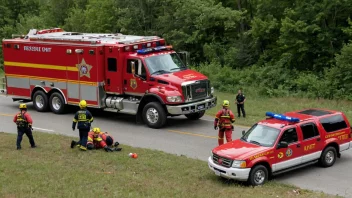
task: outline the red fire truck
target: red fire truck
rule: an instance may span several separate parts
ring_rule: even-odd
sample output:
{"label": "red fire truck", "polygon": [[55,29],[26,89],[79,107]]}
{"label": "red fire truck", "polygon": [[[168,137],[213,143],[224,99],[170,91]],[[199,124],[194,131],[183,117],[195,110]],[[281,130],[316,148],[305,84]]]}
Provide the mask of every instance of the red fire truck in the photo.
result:
{"label": "red fire truck", "polygon": [[155,36],[139,36],[118,34],[67,32],[59,28],[41,30],[31,29],[28,34],[16,38],[2,40],[6,89],[2,92],[16,101],[33,102],[35,109],[40,112],[50,110],[57,114],[65,113],[65,108],[71,105],[78,105],[79,101],[83,99],[87,101],[88,107],[103,109],[107,111],[126,113],[138,116],[151,128],[160,128],[164,126],[168,116],[185,115],[188,119],[195,120],[203,116],[206,110],[215,106],[218,98],[213,95],[213,90],[207,77],[202,74],[188,68],[171,46],[166,46],[165,39]]}

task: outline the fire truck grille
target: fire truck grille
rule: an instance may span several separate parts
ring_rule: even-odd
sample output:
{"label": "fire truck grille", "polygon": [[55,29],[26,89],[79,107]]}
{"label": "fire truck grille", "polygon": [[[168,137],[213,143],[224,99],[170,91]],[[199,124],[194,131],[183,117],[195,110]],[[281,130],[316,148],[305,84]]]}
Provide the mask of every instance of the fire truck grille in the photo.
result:
{"label": "fire truck grille", "polygon": [[227,158],[221,157],[215,154],[213,154],[213,161],[214,163],[228,168],[231,167],[232,163],[232,160]]}
{"label": "fire truck grille", "polygon": [[190,84],[184,87],[183,89],[184,95],[185,95],[187,100],[192,101],[193,101],[205,98],[210,95],[210,84],[209,80],[203,80],[201,81],[197,81],[196,83]]}

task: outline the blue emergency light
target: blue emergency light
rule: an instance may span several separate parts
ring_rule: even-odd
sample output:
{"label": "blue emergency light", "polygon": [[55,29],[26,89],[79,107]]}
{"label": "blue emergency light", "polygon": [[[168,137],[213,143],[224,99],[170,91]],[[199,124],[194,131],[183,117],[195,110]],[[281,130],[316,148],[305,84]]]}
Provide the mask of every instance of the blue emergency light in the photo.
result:
{"label": "blue emergency light", "polygon": [[172,46],[157,46],[159,47],[152,48],[148,48],[137,50],[137,53],[140,54],[147,54],[154,51],[159,51],[168,49],[172,49]]}
{"label": "blue emergency light", "polygon": [[295,118],[287,116],[280,114],[276,114],[272,112],[266,112],[266,116],[274,118],[280,120],[291,122],[298,122],[301,121],[297,118]]}

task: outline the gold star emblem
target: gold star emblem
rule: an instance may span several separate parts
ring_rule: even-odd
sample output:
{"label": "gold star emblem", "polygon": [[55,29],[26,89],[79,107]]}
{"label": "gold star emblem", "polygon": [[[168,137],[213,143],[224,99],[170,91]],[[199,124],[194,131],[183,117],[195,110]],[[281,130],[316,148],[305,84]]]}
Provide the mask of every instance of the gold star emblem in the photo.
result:
{"label": "gold star emblem", "polygon": [[83,58],[80,64],[76,64],[76,66],[78,69],[80,73],[80,77],[86,76],[86,77],[90,78],[90,71],[92,67],[92,66],[88,64],[85,62],[84,58]]}

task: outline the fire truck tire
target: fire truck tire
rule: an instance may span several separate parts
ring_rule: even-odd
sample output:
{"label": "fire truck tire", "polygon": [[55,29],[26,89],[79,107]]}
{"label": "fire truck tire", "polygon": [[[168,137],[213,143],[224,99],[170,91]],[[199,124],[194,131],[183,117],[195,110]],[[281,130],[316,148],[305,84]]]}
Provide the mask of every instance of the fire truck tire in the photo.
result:
{"label": "fire truck tire", "polygon": [[48,110],[48,96],[41,90],[39,90],[35,92],[33,96],[33,105],[38,112],[44,112]]}
{"label": "fire truck tire", "polygon": [[167,117],[166,112],[159,102],[151,102],[147,104],[146,104],[144,108],[143,107],[143,112],[142,114],[143,120],[150,128],[154,128],[157,129],[162,127],[165,125]]}
{"label": "fire truck tire", "polygon": [[65,109],[65,105],[66,107],[63,96],[60,93],[54,92],[55,93],[51,94],[49,101],[49,103],[51,111],[55,113],[56,114],[60,114],[64,113]]}
{"label": "fire truck tire", "polygon": [[198,112],[184,115],[190,120],[197,120],[204,116],[205,112],[206,111],[202,111]]}

